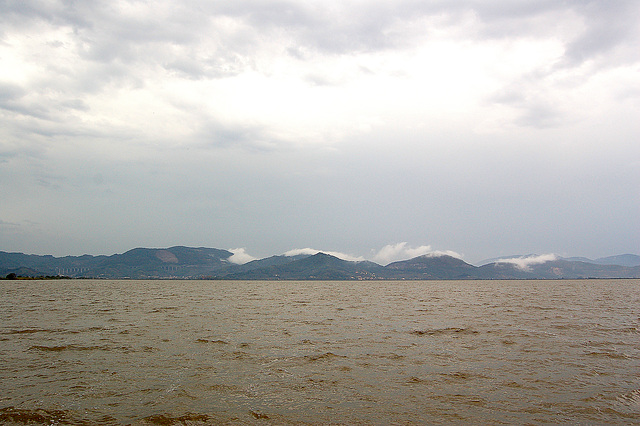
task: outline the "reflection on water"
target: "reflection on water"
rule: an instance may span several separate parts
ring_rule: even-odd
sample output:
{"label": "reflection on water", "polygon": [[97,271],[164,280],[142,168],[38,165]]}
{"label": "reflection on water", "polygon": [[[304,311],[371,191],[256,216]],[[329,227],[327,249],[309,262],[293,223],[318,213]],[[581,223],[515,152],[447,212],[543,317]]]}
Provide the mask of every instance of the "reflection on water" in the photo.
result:
{"label": "reflection on water", "polygon": [[69,281],[50,281],[2,281],[0,287],[3,295],[0,305],[0,423],[35,424],[333,424],[554,423],[638,424],[640,415],[640,280],[379,282]]}

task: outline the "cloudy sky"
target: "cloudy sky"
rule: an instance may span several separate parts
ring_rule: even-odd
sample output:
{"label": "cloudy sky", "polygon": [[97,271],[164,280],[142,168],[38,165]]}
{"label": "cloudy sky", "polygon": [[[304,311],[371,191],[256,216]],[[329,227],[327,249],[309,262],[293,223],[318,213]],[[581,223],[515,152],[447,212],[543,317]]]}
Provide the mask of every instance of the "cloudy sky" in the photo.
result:
{"label": "cloudy sky", "polygon": [[52,255],[115,254],[136,247],[201,246],[235,249],[239,258],[259,257],[311,248],[384,262],[430,251],[458,253],[469,262],[510,254],[548,253],[593,257],[640,252],[640,4],[635,0],[462,0],[382,1],[350,0],[118,1],[2,0],[0,10],[0,250]]}

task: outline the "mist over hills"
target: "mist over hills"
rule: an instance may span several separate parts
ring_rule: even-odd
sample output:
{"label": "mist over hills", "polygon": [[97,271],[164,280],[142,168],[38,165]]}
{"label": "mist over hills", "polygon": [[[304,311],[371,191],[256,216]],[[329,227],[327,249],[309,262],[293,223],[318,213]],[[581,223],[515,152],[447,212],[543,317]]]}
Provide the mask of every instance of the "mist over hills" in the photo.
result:
{"label": "mist over hills", "polygon": [[168,248],[136,248],[121,254],[94,256],[89,255],[57,257],[16,253],[0,252],[0,277],[13,273],[20,276],[67,276],[75,278],[186,279],[271,280],[383,280],[519,279],[624,278],[640,278],[640,256],[627,254],[592,260],[584,258],[562,258],[551,255],[531,255],[494,259],[480,266],[474,266],[458,258],[443,254],[429,254],[391,263],[385,266],[369,261],[348,261],[326,253],[288,255],[277,255],[241,264],[234,264],[231,251],[213,248],[176,246]]}
{"label": "mist over hills", "polygon": [[[640,256],[632,254],[621,254],[623,255],[618,255],[599,258],[593,260],[585,257],[557,257],[558,259],[562,259],[568,261],[575,261],[595,264],[600,265],[615,265],[631,267],[640,266]],[[523,258],[532,258],[538,256],[534,254],[529,254],[527,255],[516,255],[504,256],[496,258],[487,259],[480,262],[479,265],[484,265],[509,260]]]}

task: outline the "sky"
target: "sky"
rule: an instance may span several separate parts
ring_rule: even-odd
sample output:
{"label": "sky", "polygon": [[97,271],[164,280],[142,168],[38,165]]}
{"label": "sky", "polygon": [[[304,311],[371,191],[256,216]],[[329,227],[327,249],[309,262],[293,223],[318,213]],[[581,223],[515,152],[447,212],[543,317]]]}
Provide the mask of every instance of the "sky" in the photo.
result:
{"label": "sky", "polygon": [[121,253],[135,247],[199,246],[232,249],[237,262],[284,253],[323,251],[384,263],[426,253],[454,254],[471,263],[494,257],[522,254],[599,257],[640,251],[640,4],[635,0],[558,1],[554,0],[415,0],[379,1],[351,0],[117,1],[1,0],[0,13],[0,250],[59,256]]}

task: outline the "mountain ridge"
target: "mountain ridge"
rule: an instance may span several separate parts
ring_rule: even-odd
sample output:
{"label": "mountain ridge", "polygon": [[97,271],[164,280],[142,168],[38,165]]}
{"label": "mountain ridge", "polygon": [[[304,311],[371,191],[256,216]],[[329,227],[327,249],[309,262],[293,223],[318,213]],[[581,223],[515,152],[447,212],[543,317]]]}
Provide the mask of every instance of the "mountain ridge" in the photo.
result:
{"label": "mountain ridge", "polygon": [[68,276],[74,278],[175,279],[274,280],[399,280],[524,279],[601,278],[640,278],[640,256],[628,254],[607,257],[591,261],[586,258],[563,258],[555,256],[538,256],[532,255],[513,258],[499,258],[494,262],[477,266],[472,265],[457,257],[429,254],[390,263],[384,266],[370,261],[348,261],[323,252],[311,255],[301,254],[293,256],[277,255],[240,264],[233,263],[231,251],[215,248],[174,246],[167,248],[135,248],[120,254],[95,256],[89,255],[56,257],[49,255],[33,255],[0,251],[0,278],[9,274],[37,276]]}

